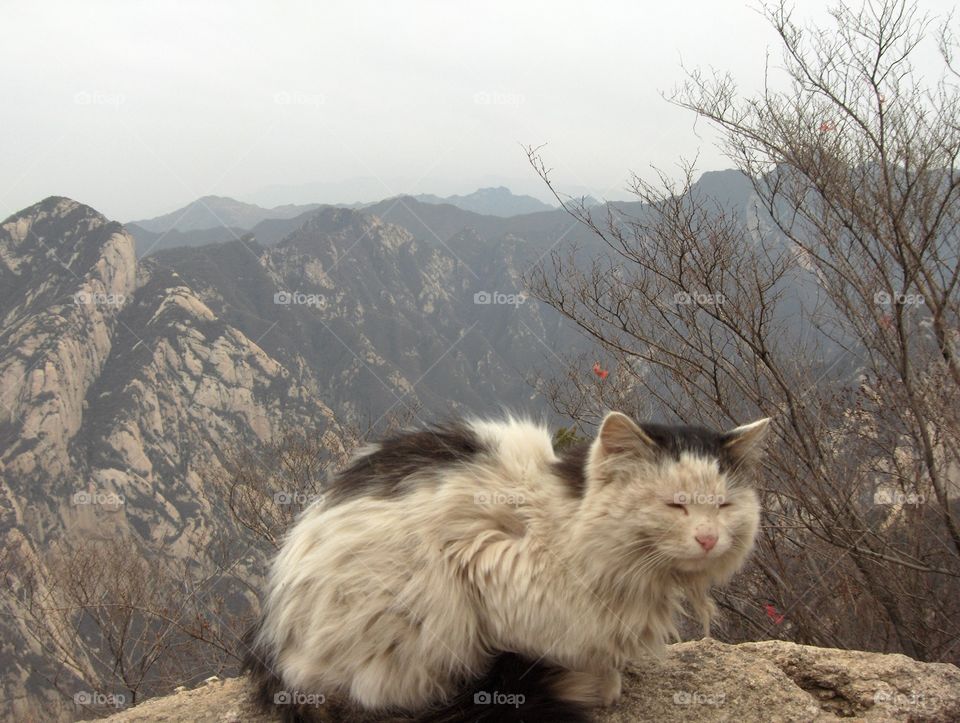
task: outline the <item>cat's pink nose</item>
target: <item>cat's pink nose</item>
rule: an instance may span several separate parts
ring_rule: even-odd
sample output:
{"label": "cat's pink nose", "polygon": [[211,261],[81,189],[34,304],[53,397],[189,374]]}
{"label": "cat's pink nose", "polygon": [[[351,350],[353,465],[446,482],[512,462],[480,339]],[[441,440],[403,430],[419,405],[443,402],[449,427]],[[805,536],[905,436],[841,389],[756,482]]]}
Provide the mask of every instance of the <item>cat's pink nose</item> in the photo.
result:
{"label": "cat's pink nose", "polygon": [[699,534],[694,537],[703,549],[708,552],[714,547],[717,541],[717,536],[710,534]]}

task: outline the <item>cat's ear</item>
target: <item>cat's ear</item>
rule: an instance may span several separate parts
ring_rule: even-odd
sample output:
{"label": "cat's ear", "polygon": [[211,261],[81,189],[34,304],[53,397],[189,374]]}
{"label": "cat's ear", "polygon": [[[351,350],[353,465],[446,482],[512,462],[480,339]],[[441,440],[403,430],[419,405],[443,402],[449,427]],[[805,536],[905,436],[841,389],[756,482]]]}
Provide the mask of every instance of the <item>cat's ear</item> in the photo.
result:
{"label": "cat's ear", "polygon": [[657,445],[636,423],[627,416],[619,412],[609,412],[603,419],[597,436],[598,450],[605,458],[612,455],[635,454],[642,456],[652,456]]}
{"label": "cat's ear", "polygon": [[763,454],[764,443],[769,427],[771,418],[764,418],[754,422],[736,427],[723,435],[723,447],[735,466],[755,464]]}

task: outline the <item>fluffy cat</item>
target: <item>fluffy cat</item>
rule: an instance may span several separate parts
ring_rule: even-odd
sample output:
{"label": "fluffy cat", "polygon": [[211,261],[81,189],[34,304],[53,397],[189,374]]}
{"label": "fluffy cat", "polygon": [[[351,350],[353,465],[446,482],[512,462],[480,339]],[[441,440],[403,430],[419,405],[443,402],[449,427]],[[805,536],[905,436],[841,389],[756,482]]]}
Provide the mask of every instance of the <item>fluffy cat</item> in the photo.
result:
{"label": "fluffy cat", "polygon": [[761,420],[721,434],[701,428],[637,424],[624,414],[610,412],[591,443],[557,454],[547,429],[524,420],[473,421],[402,434],[362,450],[291,529],[272,567],[260,622],[250,635],[247,661],[262,704],[290,720],[331,719],[334,708],[320,701],[347,700],[353,713],[336,713],[335,720],[360,719],[362,710],[374,715],[415,716],[418,721],[582,721],[591,706],[614,704],[620,695],[620,669],[646,654],[656,655],[676,632],[673,621],[685,596],[708,634],[713,607],[709,586],[727,580],[743,563],[752,548],[759,521],[758,497],[748,482],[770,420]]}

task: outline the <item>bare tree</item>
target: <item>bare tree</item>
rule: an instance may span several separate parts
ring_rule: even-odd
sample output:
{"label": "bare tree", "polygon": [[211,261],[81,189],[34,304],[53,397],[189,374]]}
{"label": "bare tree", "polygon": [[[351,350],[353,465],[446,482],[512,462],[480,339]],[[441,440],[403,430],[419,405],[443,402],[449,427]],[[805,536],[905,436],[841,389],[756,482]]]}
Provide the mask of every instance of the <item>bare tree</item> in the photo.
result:
{"label": "bare tree", "polygon": [[[534,293],[577,324],[610,358],[611,385],[573,366],[562,381],[546,386],[559,410],[588,425],[611,400],[643,416],[662,415],[721,428],[759,416],[773,416],[776,436],[762,479],[767,516],[753,565],[719,602],[728,612],[728,636],[741,639],[779,635],[817,644],[901,651],[923,660],[960,660],[960,546],[957,479],[960,472],[960,381],[956,348],[960,339],[960,254],[957,158],[960,153],[960,93],[951,67],[954,42],[910,3],[893,0],[834,10],[832,28],[800,28],[783,4],[764,9],[784,48],[785,79],[769,75],[761,96],[741,98],[731,77],[694,71],[671,99],[719,127],[726,152],[752,185],[752,203],[734,210],[699,193],[688,165],[682,181],[634,179],[634,190],[645,209],[631,217],[610,206],[604,215],[568,201],[564,206],[605,241],[605,254],[556,253],[527,279]],[[931,84],[911,67],[911,57],[926,40],[941,48],[943,73]],[[549,186],[549,172],[537,149],[529,149],[531,162]]]}
{"label": "bare tree", "polygon": [[349,450],[354,444],[331,435],[313,436],[289,429],[272,442],[254,452],[241,447],[227,454],[223,468],[208,470],[204,487],[207,496],[219,506],[225,505],[233,521],[258,545],[265,543],[264,548],[268,552],[279,548],[284,532],[303,509],[322,495],[324,485],[329,475],[349,457]]}
{"label": "bare tree", "polygon": [[[329,433],[318,435],[294,429],[283,430],[273,441],[253,451],[241,446],[226,452],[224,466],[206,470],[204,488],[209,503],[215,507],[225,506],[232,520],[259,552],[270,554],[280,547],[283,535],[296,518],[308,505],[322,498],[324,487],[329,478],[348,461],[353,451],[375,433],[371,424],[363,432],[357,427],[340,426],[340,435]],[[413,409],[404,407],[404,411],[381,416],[375,421],[376,433],[387,434],[409,422],[414,416]]]}
{"label": "bare tree", "polygon": [[82,712],[101,713],[135,704],[145,696],[168,692],[179,684],[194,684],[204,677],[237,667],[236,641],[246,621],[236,622],[212,576],[202,577],[186,561],[164,561],[160,555],[143,550],[132,538],[61,540],[42,560],[20,561],[7,557],[6,592],[22,628],[47,657],[57,661],[67,673],[51,683]]}
{"label": "bare tree", "polygon": [[63,695],[66,709],[77,708],[85,714],[99,714],[138,703],[142,698],[170,692],[177,685],[192,685],[211,675],[237,673],[243,652],[242,637],[255,617],[260,576],[288,525],[304,507],[320,496],[328,475],[345,460],[359,436],[312,435],[306,430],[288,430],[255,450],[242,446],[223,452],[221,461],[204,470],[201,491],[209,508],[222,514],[227,525],[197,531],[186,542],[191,552],[183,556],[128,535],[116,538],[61,538],[41,557],[24,550],[5,550],[0,563],[4,573],[4,607],[45,658],[56,661],[56,679],[47,681]]}

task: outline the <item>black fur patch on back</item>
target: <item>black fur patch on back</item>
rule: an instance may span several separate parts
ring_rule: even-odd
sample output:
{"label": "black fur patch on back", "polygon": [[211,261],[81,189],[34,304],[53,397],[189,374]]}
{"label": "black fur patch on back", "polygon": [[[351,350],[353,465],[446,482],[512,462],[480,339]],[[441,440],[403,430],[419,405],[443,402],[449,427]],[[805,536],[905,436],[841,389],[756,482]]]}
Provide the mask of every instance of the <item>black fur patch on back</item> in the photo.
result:
{"label": "black fur patch on back", "polygon": [[725,439],[723,435],[706,428],[698,426],[641,423],[641,428],[657,445],[660,451],[676,460],[685,452],[708,458],[717,459],[722,471],[731,467],[733,461],[724,445]]}
{"label": "black fur patch on back", "polygon": [[564,482],[571,495],[576,498],[582,498],[585,494],[587,485],[586,466],[591,442],[583,442],[572,446],[558,453],[559,461],[552,463],[552,472]]}
{"label": "black fur patch on back", "polygon": [[325,490],[325,498],[330,505],[363,496],[392,497],[402,495],[409,491],[409,486],[404,484],[411,476],[427,468],[460,464],[471,461],[479,455],[488,451],[476,434],[461,422],[414,431],[405,432],[381,441],[376,451],[357,459],[335,477]]}

